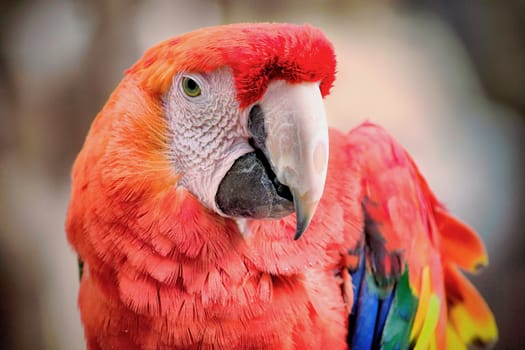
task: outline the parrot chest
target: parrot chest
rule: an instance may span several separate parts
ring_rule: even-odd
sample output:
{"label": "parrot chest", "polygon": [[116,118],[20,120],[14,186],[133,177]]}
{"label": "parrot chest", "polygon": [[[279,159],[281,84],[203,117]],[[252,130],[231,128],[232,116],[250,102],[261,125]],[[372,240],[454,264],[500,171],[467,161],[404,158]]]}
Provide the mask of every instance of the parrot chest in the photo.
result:
{"label": "parrot chest", "polygon": [[[269,349],[346,348],[347,316],[340,283],[334,273],[340,261],[340,251],[347,228],[342,207],[327,200],[322,201],[310,226],[310,232],[297,241],[292,240],[296,220],[291,216],[278,220],[254,220],[246,224],[252,234],[248,237],[241,235],[234,221],[218,221],[216,216],[206,215],[200,204],[188,205],[193,199],[187,196],[179,211],[168,211],[167,217],[173,212],[178,214],[170,223],[174,228],[169,237],[176,246],[176,254],[168,256],[144,248],[130,240],[127,259],[120,260],[122,265],[102,265],[95,271],[87,271],[82,279],[79,301],[88,341],[105,348],[132,349],[183,349],[200,348],[233,349],[265,348]],[[150,226],[139,222],[141,228]],[[194,224],[197,216],[199,225]],[[179,231],[185,234],[174,235]]]}
{"label": "parrot chest", "polygon": [[[158,300],[158,304],[151,303],[148,309],[140,310],[133,309],[119,297],[101,288],[98,281],[101,277],[86,273],[82,279],[79,301],[88,340],[93,337],[102,348],[148,349],[158,348],[175,349],[207,348],[224,349],[246,349],[257,348],[282,349],[327,348],[346,349],[346,316],[340,288],[333,274],[311,269],[303,273],[290,276],[279,276],[250,270],[242,280],[214,281],[211,272],[200,290],[183,294],[174,287],[161,286],[152,300]],[[135,304],[146,296],[136,294]]]}

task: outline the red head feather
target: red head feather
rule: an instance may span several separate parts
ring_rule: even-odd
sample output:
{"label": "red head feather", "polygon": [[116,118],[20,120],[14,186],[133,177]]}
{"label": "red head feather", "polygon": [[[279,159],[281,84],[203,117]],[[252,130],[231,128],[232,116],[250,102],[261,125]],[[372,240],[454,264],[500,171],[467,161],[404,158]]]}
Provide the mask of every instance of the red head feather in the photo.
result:
{"label": "red head feather", "polygon": [[265,92],[268,82],[273,79],[283,79],[291,83],[320,81],[320,87],[323,97],[328,94],[335,78],[335,57],[332,45],[319,29],[306,25],[276,24],[261,23],[259,24],[234,24],[225,26],[209,27],[194,31],[164,42],[150,49],[127,73],[138,77],[143,88],[155,95],[163,95],[170,86],[173,75],[178,71],[199,72],[208,72],[224,66],[232,68],[241,108],[256,102]]}

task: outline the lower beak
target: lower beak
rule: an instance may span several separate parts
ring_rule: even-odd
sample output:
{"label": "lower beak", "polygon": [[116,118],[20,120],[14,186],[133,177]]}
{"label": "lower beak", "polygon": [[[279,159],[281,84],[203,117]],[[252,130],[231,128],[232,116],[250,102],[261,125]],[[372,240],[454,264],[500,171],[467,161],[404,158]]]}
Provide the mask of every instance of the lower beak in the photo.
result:
{"label": "lower beak", "polygon": [[289,84],[281,79],[270,83],[260,104],[265,113],[265,126],[267,131],[266,144],[269,160],[279,182],[289,187],[292,194],[297,220],[296,231],[294,239],[298,239],[306,230],[315,212],[323,192],[326,178],[328,157],[328,127],[323,102],[318,83]]}

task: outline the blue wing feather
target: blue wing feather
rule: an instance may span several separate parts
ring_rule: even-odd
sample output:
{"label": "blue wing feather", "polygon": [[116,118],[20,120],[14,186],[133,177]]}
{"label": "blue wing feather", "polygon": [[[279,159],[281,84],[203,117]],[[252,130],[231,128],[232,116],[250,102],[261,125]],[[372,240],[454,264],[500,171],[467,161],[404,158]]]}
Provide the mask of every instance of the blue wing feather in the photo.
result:
{"label": "blue wing feather", "polygon": [[408,348],[411,324],[417,308],[417,300],[410,291],[407,268],[397,283],[388,289],[378,287],[371,273],[366,266],[366,257],[363,253],[359,266],[355,271],[351,272],[354,295],[354,301],[349,319],[349,331],[347,341],[352,350],[389,349],[399,349]]}
{"label": "blue wing feather", "polygon": [[371,349],[374,341],[374,332],[376,325],[379,306],[379,297],[375,290],[369,286],[369,283],[366,278],[362,278],[359,296],[357,300],[357,311],[355,321],[355,328],[351,342],[351,349],[356,350],[367,350]]}
{"label": "blue wing feather", "polygon": [[384,299],[380,301],[379,312],[376,325],[374,332],[374,349],[379,348],[380,342],[383,332],[384,328],[389,312],[392,305],[393,298],[395,294],[395,290],[393,287],[388,293]]}

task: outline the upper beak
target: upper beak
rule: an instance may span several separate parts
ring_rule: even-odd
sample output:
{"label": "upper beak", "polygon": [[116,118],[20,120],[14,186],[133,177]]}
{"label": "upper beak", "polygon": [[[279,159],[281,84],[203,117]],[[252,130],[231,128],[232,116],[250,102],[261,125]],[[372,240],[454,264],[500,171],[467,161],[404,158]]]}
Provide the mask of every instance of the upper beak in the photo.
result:
{"label": "upper beak", "polygon": [[281,80],[277,80],[270,83],[260,104],[265,116],[265,127],[267,131],[266,144],[269,160],[279,182],[289,187],[292,194],[297,220],[296,231],[294,239],[298,239],[306,230],[314,214],[323,192],[326,178],[328,157],[328,127],[322,97],[318,83],[309,83],[291,84]]}

